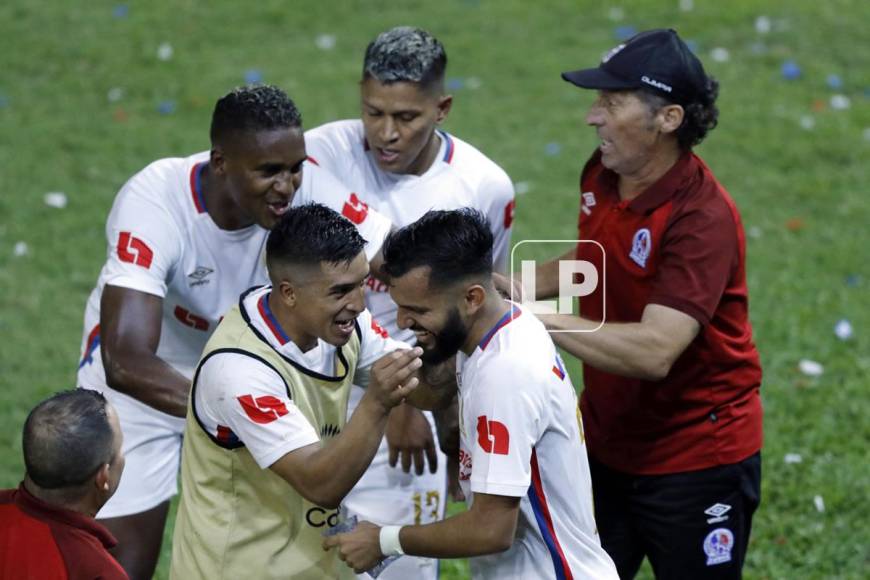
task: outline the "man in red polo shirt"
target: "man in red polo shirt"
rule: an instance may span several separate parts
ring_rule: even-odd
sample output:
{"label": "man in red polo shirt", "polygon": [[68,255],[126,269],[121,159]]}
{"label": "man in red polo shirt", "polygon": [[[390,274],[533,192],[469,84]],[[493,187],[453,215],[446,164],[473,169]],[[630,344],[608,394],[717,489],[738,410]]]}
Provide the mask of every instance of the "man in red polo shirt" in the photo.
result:
{"label": "man in red polo shirt", "polygon": [[[761,368],[748,317],[744,233],[735,204],[701,159],[691,151],[716,124],[718,84],[672,29],[643,32],[610,51],[597,68],[564,73],[562,78],[582,88],[598,89],[598,97],[585,118],[602,140],[581,175],[580,238],[601,244],[581,243],[562,259],[586,260],[597,267],[600,282],[592,294],[581,299],[580,316],[561,314],[541,316],[550,330],[573,331],[552,334],[558,344],[585,363],[581,406],[590,458],[597,520],[602,541],[623,578],[632,578],[647,555],[658,578],[740,578],[753,516],[760,497],[760,450],[762,443]],[[547,263],[537,271],[538,298],[558,294],[559,259]]]}
{"label": "man in red polo shirt", "polygon": [[0,578],[24,578],[84,580],[126,580],[128,576],[107,550],[117,543],[110,533],[93,518],[116,490],[125,464],[121,449],[122,435],[117,415],[101,393],[80,389],[60,393],[39,404],[32,410],[24,425],[23,446],[26,475],[19,488],[0,491]]}

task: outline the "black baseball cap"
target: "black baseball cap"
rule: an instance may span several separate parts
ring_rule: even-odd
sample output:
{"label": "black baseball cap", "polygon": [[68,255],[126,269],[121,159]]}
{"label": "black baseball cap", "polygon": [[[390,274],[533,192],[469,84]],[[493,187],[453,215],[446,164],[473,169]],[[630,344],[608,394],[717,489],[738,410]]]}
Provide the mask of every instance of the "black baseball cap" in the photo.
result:
{"label": "black baseball cap", "polygon": [[621,90],[646,89],[662,95],[671,102],[683,105],[693,102],[703,91],[707,83],[707,77],[702,64],[673,29],[656,29],[639,33],[611,50],[605,55],[598,67],[562,73],[562,78],[582,88],[602,90]]}

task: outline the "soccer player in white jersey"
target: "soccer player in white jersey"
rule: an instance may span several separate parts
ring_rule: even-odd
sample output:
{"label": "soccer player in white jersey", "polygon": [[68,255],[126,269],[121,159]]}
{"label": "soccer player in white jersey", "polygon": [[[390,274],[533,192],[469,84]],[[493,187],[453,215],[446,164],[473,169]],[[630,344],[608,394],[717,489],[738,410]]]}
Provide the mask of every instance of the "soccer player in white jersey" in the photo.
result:
{"label": "soccer player in white jersey", "polygon": [[[158,558],[170,498],[175,494],[190,377],[205,344],[221,317],[245,289],[267,281],[262,255],[268,231],[293,203],[316,199],[340,211],[349,204],[349,191],[319,167],[307,162],[300,113],[286,94],[275,87],[262,86],[234,90],[217,102],[211,124],[211,150],[185,158],[162,159],[153,163],[131,178],[118,193],[107,221],[108,257],[85,309],[82,355],[77,377],[77,386],[102,391],[119,413],[128,465],[117,492],[97,516],[120,541],[114,553],[133,580],[151,578]],[[366,253],[371,259],[389,228],[389,222],[373,213],[349,213],[369,243]]]}
{"label": "soccer player in white jersey", "polygon": [[[362,285],[369,271],[362,237],[350,222],[322,204],[310,204],[291,208],[270,233],[265,253],[271,285],[251,289],[230,309],[207,344],[193,382],[182,455],[182,493],[173,541],[172,579],[236,578],[314,580],[339,577],[343,569],[335,554],[321,550],[322,531],[338,522],[338,504],[366,469],[381,440],[389,409],[415,389],[422,350],[383,336],[364,308]],[[353,382],[368,386],[356,413],[346,424],[348,394]]]}
{"label": "soccer player in white jersey", "polygon": [[[493,285],[491,264],[492,236],[483,216],[472,209],[433,212],[388,237],[384,247],[385,271],[390,277],[390,293],[398,305],[398,324],[413,331],[424,351],[423,360],[433,364],[456,355],[460,422],[460,477],[469,509],[463,513],[429,525],[384,526],[362,523],[353,532],[325,540],[325,548],[339,548],[341,558],[357,571],[367,569],[386,556],[405,554],[443,558],[470,557],[474,579],[532,578],[539,579],[591,578],[595,580],[617,578],[615,567],[601,546],[594,521],[590,477],[575,391],[547,331],[534,315],[501,298]],[[407,399],[420,406],[438,406],[456,395],[456,389],[419,389]]]}
{"label": "soccer player in white jersey", "polygon": [[[380,34],[366,49],[361,82],[361,119],[332,122],[305,132],[307,154],[356,193],[359,210],[370,206],[399,226],[409,225],[431,209],[477,208],[487,216],[495,242],[493,257],[495,270],[504,271],[507,262],[514,205],[513,185],[505,171],[473,146],[438,128],[451,109],[452,97],[445,93],[444,81],[447,58],[443,45],[425,30],[401,26]],[[370,468],[343,504],[349,513],[377,522],[426,523],[443,515],[445,496],[444,454],[436,453],[431,416],[427,413],[428,424],[420,412],[403,405],[392,412],[386,438]],[[396,325],[396,307],[383,282],[370,277],[366,290],[366,306],[392,337],[413,343],[413,333]],[[409,577],[434,579],[438,573],[436,561],[409,558],[390,566],[381,576],[387,580]],[[442,467],[425,474],[422,447],[428,456],[431,469],[436,461]],[[363,392],[355,388],[351,400],[351,411]],[[394,467],[400,457],[405,474]],[[417,476],[409,473],[412,462]]]}

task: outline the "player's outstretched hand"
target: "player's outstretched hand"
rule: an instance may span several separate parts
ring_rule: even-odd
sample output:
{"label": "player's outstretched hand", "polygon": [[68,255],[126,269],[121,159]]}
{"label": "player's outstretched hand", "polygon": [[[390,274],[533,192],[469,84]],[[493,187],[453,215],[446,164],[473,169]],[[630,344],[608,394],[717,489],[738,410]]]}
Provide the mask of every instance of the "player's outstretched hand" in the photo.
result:
{"label": "player's outstretched hand", "polygon": [[428,460],[430,473],[436,473],[438,465],[438,456],[430,424],[422,412],[407,404],[396,406],[390,413],[385,432],[389,450],[389,464],[395,468],[400,458],[402,469],[405,473],[410,473],[412,462],[417,475],[423,475],[426,460]]}
{"label": "player's outstretched hand", "polygon": [[336,535],[323,539],[323,550],[337,549],[339,558],[343,561],[358,574],[362,573],[378,564],[384,557],[380,550],[379,527],[367,521],[359,522],[355,529],[350,532]]}
{"label": "player's outstretched hand", "polygon": [[421,347],[415,347],[411,349],[402,349],[391,352],[381,358],[372,365],[371,374],[368,390],[387,411],[403,401],[419,384],[419,380],[415,375],[416,371],[422,366],[421,356],[423,352]]}

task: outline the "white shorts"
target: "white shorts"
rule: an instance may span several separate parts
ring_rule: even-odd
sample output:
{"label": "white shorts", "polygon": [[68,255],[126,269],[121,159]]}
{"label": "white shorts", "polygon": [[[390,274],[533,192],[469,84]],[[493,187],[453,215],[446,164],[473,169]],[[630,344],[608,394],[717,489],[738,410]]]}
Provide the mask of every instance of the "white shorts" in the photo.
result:
{"label": "white shorts", "polygon": [[[402,472],[401,466],[391,467],[389,463],[389,452],[386,439],[382,439],[380,446],[371,464],[361,479],[342,502],[343,510],[348,516],[356,515],[360,520],[367,520],[379,525],[407,525],[432,523],[443,518],[446,502],[446,456],[438,449],[438,468],[435,474],[430,473],[427,464],[423,475]],[[438,576],[439,568],[437,559],[408,556],[402,556],[388,567],[378,578],[383,580],[426,579],[435,580]],[[355,409],[364,391],[354,385],[349,402],[349,414]],[[430,412],[423,412],[430,423],[436,445],[438,440],[434,420]],[[370,580],[370,576],[363,574],[357,578]]]}
{"label": "white shorts", "polygon": [[124,439],[122,447],[126,462],[117,491],[96,515],[98,519],[125,516],[144,512],[170,499],[177,494],[177,483],[181,457],[182,435],[186,420],[163,413],[113,389],[107,387],[100,390],[117,411]]}

